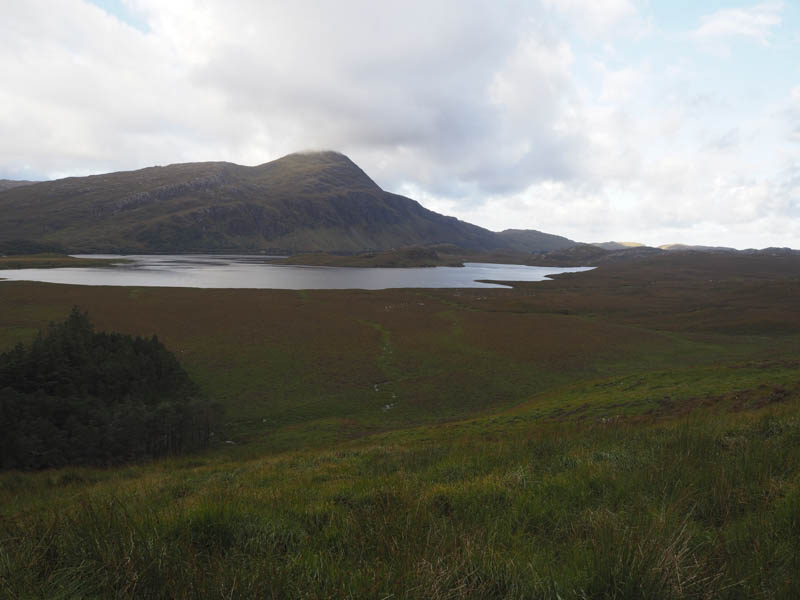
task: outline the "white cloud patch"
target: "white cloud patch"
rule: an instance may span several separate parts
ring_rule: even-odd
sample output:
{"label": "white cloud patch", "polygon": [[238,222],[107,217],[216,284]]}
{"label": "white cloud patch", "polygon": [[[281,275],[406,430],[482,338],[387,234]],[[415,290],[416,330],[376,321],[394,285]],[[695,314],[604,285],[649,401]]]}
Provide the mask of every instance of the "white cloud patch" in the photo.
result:
{"label": "white cloud patch", "polygon": [[800,84],[792,89],[788,107],[785,112],[786,116],[786,122],[788,130],[787,136],[789,140],[796,143],[800,143]]}
{"label": "white cloud patch", "polygon": [[635,3],[631,0],[542,0],[542,4],[547,8],[565,17],[584,35],[600,36],[618,27],[623,26],[631,32],[641,34],[650,27],[642,17]]}
{"label": "white cloud patch", "polygon": [[766,2],[747,8],[736,8],[722,9],[703,17],[701,25],[692,32],[695,39],[708,42],[716,42],[722,39],[740,37],[748,38],[765,45],[768,44],[773,28],[781,23],[781,14],[784,8],[784,2]]}

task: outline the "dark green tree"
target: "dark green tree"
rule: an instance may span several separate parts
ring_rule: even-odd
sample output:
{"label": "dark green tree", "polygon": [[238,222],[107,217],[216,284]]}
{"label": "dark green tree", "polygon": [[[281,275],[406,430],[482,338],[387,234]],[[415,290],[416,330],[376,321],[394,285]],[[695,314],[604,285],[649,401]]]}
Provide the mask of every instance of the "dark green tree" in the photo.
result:
{"label": "dark green tree", "polygon": [[28,348],[20,344],[0,357],[0,467],[33,469],[75,464],[105,465],[203,448],[208,445],[213,425],[220,411],[206,402],[172,353],[155,337],[143,338],[115,333],[95,332],[88,315],[75,307],[64,322],[50,324],[46,332],[40,332]]}

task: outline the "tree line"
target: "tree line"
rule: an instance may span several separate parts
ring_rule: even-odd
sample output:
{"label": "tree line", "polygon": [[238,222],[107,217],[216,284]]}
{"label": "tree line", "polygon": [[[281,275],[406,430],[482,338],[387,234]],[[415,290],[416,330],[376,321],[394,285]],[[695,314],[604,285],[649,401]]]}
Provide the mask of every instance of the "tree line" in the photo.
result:
{"label": "tree line", "polygon": [[0,464],[3,468],[36,469],[74,464],[109,465],[137,459],[174,454],[207,447],[220,410],[205,401],[174,355],[155,336],[145,338],[116,333],[96,332],[87,314],[76,307],[63,323],[53,323],[28,346],[21,344],[0,356]]}

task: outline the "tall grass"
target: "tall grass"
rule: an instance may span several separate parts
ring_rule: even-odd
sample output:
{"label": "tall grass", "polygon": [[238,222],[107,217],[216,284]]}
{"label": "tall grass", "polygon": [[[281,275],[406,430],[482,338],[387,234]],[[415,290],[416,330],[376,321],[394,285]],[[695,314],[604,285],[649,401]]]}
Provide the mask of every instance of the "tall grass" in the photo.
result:
{"label": "tall grass", "polygon": [[496,438],[476,442],[467,424],[449,431],[433,428],[389,435],[324,451],[296,452],[268,459],[213,466],[139,468],[137,477],[103,473],[91,483],[47,479],[46,474],[20,479],[9,473],[0,478],[5,495],[52,495],[46,508],[5,518],[0,526],[0,581],[5,597],[240,598],[712,598],[795,597],[800,587],[800,424],[788,410],[758,418],[740,413],[659,425],[616,423],[607,426],[518,424]]}

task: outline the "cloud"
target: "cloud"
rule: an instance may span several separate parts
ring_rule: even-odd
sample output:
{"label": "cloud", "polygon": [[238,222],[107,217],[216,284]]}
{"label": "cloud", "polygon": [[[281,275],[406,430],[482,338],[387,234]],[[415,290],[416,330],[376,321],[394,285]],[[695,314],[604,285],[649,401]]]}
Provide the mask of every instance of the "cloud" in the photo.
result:
{"label": "cloud", "polygon": [[709,42],[717,42],[724,39],[739,37],[749,38],[765,45],[769,43],[772,29],[781,23],[781,14],[784,8],[784,2],[766,2],[747,8],[737,8],[723,9],[703,17],[701,25],[692,32],[693,37],[698,41]]}
{"label": "cloud", "polygon": [[[7,171],[30,172],[47,177],[85,174],[100,171],[174,161],[185,156],[187,147],[196,155],[204,144],[217,146],[223,138],[211,120],[202,122],[218,109],[212,96],[192,94],[185,77],[185,64],[170,57],[168,40],[146,35],[109,15],[97,7],[75,0],[66,0],[57,4],[33,0],[5,11],[0,34],[0,52],[4,84],[0,89],[0,162]],[[227,126],[237,118],[227,118]]]}
{"label": "cloud", "polygon": [[622,26],[640,35],[649,29],[649,24],[641,16],[635,2],[628,0],[542,0],[543,6],[568,19],[570,23],[579,29],[581,33],[593,36],[601,36],[613,29]]}
{"label": "cloud", "polygon": [[785,112],[788,131],[787,136],[789,140],[796,143],[800,143],[800,84],[792,89],[788,107]]}
{"label": "cloud", "polygon": [[[544,10],[521,3],[491,3],[480,1],[403,2],[291,3],[238,2],[235,6],[208,3],[187,30],[200,30],[201,44],[179,26],[185,11],[192,12],[190,3],[165,11],[162,3],[139,0],[139,8],[154,15],[150,26],[157,34],[165,31],[189,61],[187,75],[195,91],[218,97],[227,113],[246,115],[255,129],[289,152],[296,148],[333,147],[354,155],[368,167],[384,165],[375,176],[387,185],[398,185],[410,172],[439,194],[464,194],[464,190],[491,191],[520,189],[533,178],[562,178],[572,174],[573,134],[563,129],[565,107],[569,102],[571,56],[568,44],[557,39],[546,23]],[[390,154],[393,161],[380,160]]]}

